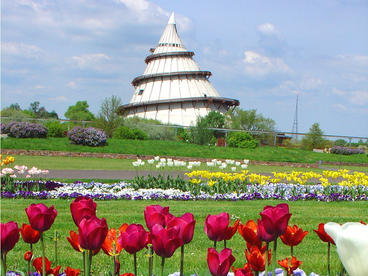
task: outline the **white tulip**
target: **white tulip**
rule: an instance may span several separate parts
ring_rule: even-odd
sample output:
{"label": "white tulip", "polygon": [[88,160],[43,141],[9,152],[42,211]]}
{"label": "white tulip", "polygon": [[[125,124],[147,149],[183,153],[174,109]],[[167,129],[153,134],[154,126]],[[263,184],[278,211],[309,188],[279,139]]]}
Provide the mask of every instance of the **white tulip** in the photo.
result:
{"label": "white tulip", "polygon": [[154,159],[150,159],[146,161],[150,164],[153,164],[155,160]]}
{"label": "white tulip", "polygon": [[192,169],[192,165],[188,165],[187,167],[188,169]]}
{"label": "white tulip", "polygon": [[159,156],[155,156],[154,159],[155,161],[159,161],[160,159],[160,157]]}
{"label": "white tulip", "polygon": [[6,175],[7,174],[13,174],[14,172],[15,171],[11,168],[5,168],[3,169],[2,170],[2,174]]}
{"label": "white tulip", "polygon": [[249,166],[246,164],[242,164],[241,167],[243,169],[245,169]]}
{"label": "white tulip", "polygon": [[249,160],[245,159],[243,160],[245,164],[248,164],[249,162]]}
{"label": "white tulip", "polygon": [[232,172],[233,171],[236,171],[236,167],[231,167]]}
{"label": "white tulip", "polygon": [[349,275],[351,276],[368,275],[368,226],[357,222],[349,222],[342,225],[332,222],[328,222],[330,223],[325,224],[324,228],[327,234],[329,234],[334,241],[336,245],[337,251],[341,261]]}
{"label": "white tulip", "polygon": [[240,166],[241,163],[237,161],[238,162],[235,162],[236,167],[237,166]]}

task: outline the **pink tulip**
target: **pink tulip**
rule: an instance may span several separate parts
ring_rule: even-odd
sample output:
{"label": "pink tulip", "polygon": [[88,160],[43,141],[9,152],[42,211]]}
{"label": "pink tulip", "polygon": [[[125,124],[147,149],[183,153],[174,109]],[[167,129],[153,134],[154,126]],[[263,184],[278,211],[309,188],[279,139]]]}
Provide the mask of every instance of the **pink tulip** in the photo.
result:
{"label": "pink tulip", "polygon": [[138,224],[130,224],[123,233],[121,233],[118,239],[118,241],[122,248],[123,248],[130,254],[134,254],[142,249],[147,246],[149,239],[149,233],[145,231],[145,230],[142,225]]}
{"label": "pink tulip", "polygon": [[96,215],[96,204],[91,198],[87,197],[79,196],[81,197],[77,197],[70,205],[70,208],[72,216],[74,223],[78,226],[80,222],[83,218],[88,218],[97,216]]}
{"label": "pink tulip", "polygon": [[179,236],[180,230],[178,226],[174,226],[170,228],[166,229],[159,224],[155,224],[152,228],[151,235],[152,245],[153,249],[157,255],[166,258],[168,258],[172,256],[176,249],[183,245],[183,243]]}
{"label": "pink tulip", "polygon": [[220,254],[213,248],[208,248],[207,261],[208,265],[211,275],[216,276],[226,276],[228,273],[232,264],[234,263],[235,259],[233,255],[232,254],[232,250],[228,248],[223,249],[220,253]]}
{"label": "pink tulip", "polygon": [[55,209],[53,205],[49,208],[45,205],[42,203],[38,203],[40,204],[32,204],[27,208],[25,210],[32,228],[39,231],[39,232],[43,232],[49,229],[52,225],[57,215],[57,211]]}
{"label": "pink tulip", "polygon": [[192,242],[191,241],[193,237],[196,220],[195,222],[193,214],[189,213],[185,213],[180,217],[175,218],[171,220],[170,221],[167,226],[167,228],[172,228],[170,227],[178,226],[180,230],[179,235],[180,238],[183,242],[183,244],[188,244],[186,243]]}
{"label": "pink tulip", "polygon": [[217,215],[208,215],[205,221],[205,232],[211,241],[220,241],[224,240],[226,236],[229,223],[229,214],[224,212]]}
{"label": "pink tulip", "polygon": [[169,213],[169,207],[163,207],[159,205],[151,205],[146,207],[144,211],[144,215],[146,223],[147,228],[151,231],[153,226],[156,224],[162,225],[160,226],[165,227],[169,221],[173,218],[173,215]]}
{"label": "pink tulip", "polygon": [[292,214],[290,212],[289,214],[289,209],[288,204],[284,203],[281,203],[274,207],[272,206],[265,206],[263,212],[260,213],[262,219],[261,220],[264,228],[268,234],[272,235],[276,238],[285,232],[288,225],[288,222]]}
{"label": "pink tulip", "polygon": [[18,226],[16,222],[12,221],[9,222],[4,224],[2,223],[0,224],[1,232],[1,254],[5,254],[15,247],[15,245],[18,241],[20,236]]}
{"label": "pink tulip", "polygon": [[263,221],[258,219],[257,222],[257,236],[260,241],[269,242],[274,241],[276,237],[275,235],[271,234],[268,233],[265,229],[263,223]]}
{"label": "pink tulip", "polygon": [[79,238],[80,247],[84,249],[91,250],[96,250],[100,249],[107,235],[108,231],[108,227],[105,218],[99,219],[96,217],[89,218],[83,218],[79,224],[78,228]]}

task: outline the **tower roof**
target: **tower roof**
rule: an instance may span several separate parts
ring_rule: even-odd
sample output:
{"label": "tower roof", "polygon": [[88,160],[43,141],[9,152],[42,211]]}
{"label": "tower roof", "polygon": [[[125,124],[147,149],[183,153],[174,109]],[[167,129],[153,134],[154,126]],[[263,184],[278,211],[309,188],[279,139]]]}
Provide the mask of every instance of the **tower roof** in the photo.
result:
{"label": "tower roof", "polygon": [[187,51],[182,42],[177,32],[175,18],[174,12],[173,12],[170,17],[167,25],[163,33],[162,34],[157,46],[154,52],[154,54],[171,52],[183,51]]}

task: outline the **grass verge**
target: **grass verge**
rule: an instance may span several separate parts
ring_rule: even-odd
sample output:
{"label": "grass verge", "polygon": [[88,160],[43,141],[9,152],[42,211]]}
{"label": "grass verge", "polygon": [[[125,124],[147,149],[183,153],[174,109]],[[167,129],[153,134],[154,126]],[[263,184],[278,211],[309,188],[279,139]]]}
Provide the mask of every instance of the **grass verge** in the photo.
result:
{"label": "grass verge", "polygon": [[[187,212],[192,212],[197,220],[193,241],[186,246],[185,265],[186,273],[197,273],[197,275],[204,275],[207,269],[206,256],[208,247],[212,247],[214,243],[210,242],[204,232],[204,220],[208,214],[217,214],[221,212],[228,212],[233,219],[238,218],[244,223],[250,219],[256,220],[265,205],[276,205],[281,201],[254,201],[232,202],[200,201],[194,202],[158,201],[97,201],[97,216],[106,218],[110,228],[117,228],[123,223],[141,223],[145,226],[143,212],[146,205],[155,204],[160,204],[164,206],[170,206],[170,212],[177,216]],[[320,241],[312,229],[317,229],[319,223],[333,221],[340,223],[351,221],[367,220],[367,202],[321,202],[309,201],[303,202],[288,202],[292,216],[289,224],[296,224],[309,232],[302,243],[294,249],[294,253],[298,259],[303,261],[301,268],[308,272],[314,271],[321,275],[326,275],[326,260],[327,244]],[[52,239],[55,230],[59,231],[61,238],[58,243],[58,253],[59,263],[64,270],[66,266],[81,268],[82,255],[73,250],[66,238],[71,230],[77,231],[70,214],[69,207],[71,200],[43,200],[42,202],[48,206],[55,205],[58,215],[52,228],[46,232],[46,255],[54,262],[54,249]],[[18,227],[24,222],[28,223],[25,208],[36,200],[13,200],[1,199],[2,223],[12,220],[18,222]],[[7,257],[9,269],[26,270],[26,263],[23,259],[24,252],[30,248],[21,239],[13,250],[9,252]],[[246,261],[244,251],[246,246],[244,241],[238,233],[228,243],[228,247],[233,249],[233,254],[236,258],[235,267],[242,267]],[[93,275],[101,275],[105,272],[110,271],[112,260],[101,252],[93,260]],[[179,270],[180,254],[178,249],[173,257],[167,260],[165,266],[165,275]],[[124,252],[120,256],[122,272],[133,272],[133,257]],[[147,275],[147,252],[144,250],[138,253],[138,275]],[[339,260],[334,247],[332,247],[332,275],[336,275],[340,268]],[[277,259],[287,257],[290,253],[290,249],[279,241]],[[155,257],[155,274],[159,274],[159,259]],[[40,244],[35,245],[35,255],[39,256],[41,252]],[[221,242],[217,248],[221,248]]]}
{"label": "grass verge", "polygon": [[265,146],[254,149],[248,149],[216,147],[203,146],[173,141],[145,140],[130,140],[108,139],[108,146],[100,147],[91,147],[76,145],[72,145],[67,138],[13,138],[9,137],[1,140],[1,149],[8,149],[46,150],[58,151],[79,152],[113,153],[145,155],[175,156],[209,158],[236,159],[240,160],[245,159],[265,161],[293,162],[304,163],[315,163],[319,161],[349,162],[358,163],[368,163],[368,159],[367,155],[351,155],[349,156],[319,153],[297,149],[291,149],[276,147]]}

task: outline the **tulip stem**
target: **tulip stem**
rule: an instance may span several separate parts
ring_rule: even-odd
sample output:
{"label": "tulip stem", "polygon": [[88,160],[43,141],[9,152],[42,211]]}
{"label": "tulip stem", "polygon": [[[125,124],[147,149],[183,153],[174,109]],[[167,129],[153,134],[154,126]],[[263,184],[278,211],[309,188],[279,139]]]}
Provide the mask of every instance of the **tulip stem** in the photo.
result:
{"label": "tulip stem", "polygon": [[265,275],[268,276],[268,272],[269,260],[269,256],[268,252],[269,248],[269,242],[266,242],[266,256],[265,271]]}
{"label": "tulip stem", "polygon": [[165,257],[162,257],[161,266],[161,276],[164,276],[164,269],[165,261]]}
{"label": "tulip stem", "polygon": [[55,265],[57,266],[58,261],[57,246],[58,234],[56,229],[54,233],[55,249]]}
{"label": "tulip stem", "polygon": [[137,272],[137,257],[135,252],[134,254],[134,275],[138,275]]}
{"label": "tulip stem", "polygon": [[293,246],[291,246],[291,257],[293,257]]}
{"label": "tulip stem", "polygon": [[184,276],[184,245],[182,245],[181,248],[181,255],[180,270],[180,276]]}
{"label": "tulip stem", "polygon": [[45,262],[46,264],[45,259],[45,248],[43,236],[43,232],[40,232],[40,237],[42,248],[42,268],[43,274],[41,275],[46,275]]}
{"label": "tulip stem", "polygon": [[328,275],[330,275],[330,242],[328,242],[328,246],[327,257],[328,271]]}
{"label": "tulip stem", "polygon": [[[31,259],[29,262],[29,274],[32,275],[32,268],[31,263],[30,265]],[[30,243],[30,251],[33,257],[33,245],[34,244]]]}
{"label": "tulip stem", "polygon": [[1,252],[1,258],[2,270],[2,274],[6,275],[6,253]]}
{"label": "tulip stem", "polygon": [[216,250],[217,241],[215,239],[214,244],[214,249]]}
{"label": "tulip stem", "polygon": [[224,242],[224,248],[227,248],[226,241],[225,239]]}
{"label": "tulip stem", "polygon": [[273,255],[272,258],[272,275],[275,275],[275,271],[277,260],[276,256],[277,244],[277,237],[274,241]]}
{"label": "tulip stem", "polygon": [[152,276],[153,264],[153,249],[152,244],[149,248],[149,275],[147,276]]}
{"label": "tulip stem", "polygon": [[82,254],[83,254],[83,271],[85,276],[86,276],[86,256],[85,255],[86,251],[84,250]]}
{"label": "tulip stem", "polygon": [[92,255],[92,250],[87,250],[87,264],[86,273],[87,271],[86,275],[89,276],[90,276],[92,262],[92,258],[93,254]]}

